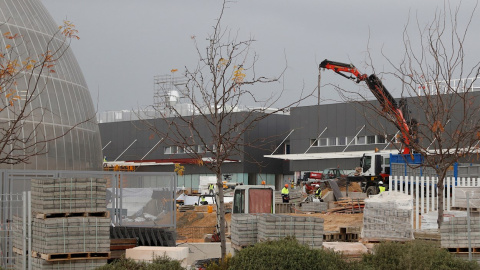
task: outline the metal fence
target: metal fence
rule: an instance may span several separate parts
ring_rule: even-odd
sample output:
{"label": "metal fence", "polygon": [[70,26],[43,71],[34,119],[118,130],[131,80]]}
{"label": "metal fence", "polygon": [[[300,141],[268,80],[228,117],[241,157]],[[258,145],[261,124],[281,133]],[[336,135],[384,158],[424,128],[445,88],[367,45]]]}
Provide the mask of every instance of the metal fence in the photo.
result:
{"label": "metal fence", "polygon": [[[411,195],[415,202],[415,207],[414,211],[416,217],[427,213],[431,211],[437,211],[439,207],[437,182],[438,184],[438,177],[400,176],[391,176],[389,182],[389,190]],[[444,180],[444,188],[442,196],[444,198],[442,207],[446,211],[450,211],[454,205],[456,193],[455,190],[460,187],[480,187],[480,178],[462,177],[457,178],[451,177],[446,177]],[[419,220],[418,217],[415,221],[416,228],[419,228]]]}
{"label": "metal fence", "polygon": [[31,179],[90,178],[99,178],[107,180],[107,193],[105,201],[105,205],[110,214],[112,226],[149,227],[155,227],[176,228],[176,215],[175,202],[177,179],[174,173],[105,172],[101,171],[34,171],[12,170],[0,170],[0,267],[9,269],[15,265],[24,269],[32,269],[28,263],[32,261],[27,259],[27,254],[31,254],[31,231],[28,224],[32,224],[31,206],[30,201]]}

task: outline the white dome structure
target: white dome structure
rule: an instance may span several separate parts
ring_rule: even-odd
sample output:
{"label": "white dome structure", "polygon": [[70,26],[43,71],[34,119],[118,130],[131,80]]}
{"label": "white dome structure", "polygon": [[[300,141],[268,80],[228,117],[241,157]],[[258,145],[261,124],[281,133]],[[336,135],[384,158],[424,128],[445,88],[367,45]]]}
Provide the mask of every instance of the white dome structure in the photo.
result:
{"label": "white dome structure", "polygon": [[[99,130],[96,120],[94,106],[85,80],[74,55],[65,41],[65,37],[44,6],[39,0],[0,0],[0,52],[3,56],[0,62],[17,61],[18,71],[14,84],[7,85],[4,78],[0,78],[0,131],[0,140],[8,138],[8,132],[15,134],[11,142],[0,148],[0,168],[36,170],[100,170],[102,166],[102,156]],[[34,65],[50,54],[56,60],[43,65],[31,70],[25,67],[30,61]],[[8,128],[18,119],[20,120],[15,129]],[[25,117],[19,118],[18,116],[23,107]],[[16,157],[23,157],[20,163]]]}

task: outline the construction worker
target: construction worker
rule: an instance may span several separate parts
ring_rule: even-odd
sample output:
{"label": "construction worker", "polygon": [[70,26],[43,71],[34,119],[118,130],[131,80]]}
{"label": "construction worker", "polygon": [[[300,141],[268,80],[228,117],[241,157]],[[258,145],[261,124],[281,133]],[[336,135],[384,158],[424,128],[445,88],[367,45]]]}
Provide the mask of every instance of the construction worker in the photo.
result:
{"label": "construction worker", "polygon": [[214,195],[214,184],[212,183],[210,183],[208,187],[209,191],[209,195]]}
{"label": "construction worker", "polygon": [[322,191],[319,185],[316,185],[317,189],[315,192],[315,196],[317,200],[318,198],[321,202],[322,200]]}
{"label": "construction worker", "polygon": [[386,188],[383,186],[383,181],[379,181],[378,185],[379,183],[379,194],[380,194],[385,191]]}
{"label": "construction worker", "polygon": [[289,185],[287,184],[285,184],[285,185],[281,192],[282,196],[282,199],[283,203],[289,203],[289,188],[288,190]]}
{"label": "construction worker", "polygon": [[202,197],[201,195],[201,205],[207,205],[208,203],[203,195]]}

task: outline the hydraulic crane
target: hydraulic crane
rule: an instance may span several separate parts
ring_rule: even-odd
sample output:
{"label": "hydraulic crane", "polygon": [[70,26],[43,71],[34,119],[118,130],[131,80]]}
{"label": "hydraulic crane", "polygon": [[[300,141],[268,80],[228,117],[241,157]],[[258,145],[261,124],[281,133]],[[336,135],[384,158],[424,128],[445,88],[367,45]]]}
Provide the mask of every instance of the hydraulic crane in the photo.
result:
{"label": "hydraulic crane", "polygon": [[[322,68],[332,70],[338,74],[357,83],[364,81],[370,90],[382,106],[382,111],[386,113],[387,117],[389,117],[401,133],[402,137],[403,149],[402,154],[412,154],[411,145],[411,138],[416,138],[416,125],[417,123],[415,119],[410,119],[410,118],[405,98],[398,103],[388,91],[382,83],[380,79],[374,74],[369,75],[363,74],[352,64],[347,64],[339,62],[335,62],[326,59],[320,63],[319,67]],[[353,75],[347,75],[346,73],[349,73]]]}

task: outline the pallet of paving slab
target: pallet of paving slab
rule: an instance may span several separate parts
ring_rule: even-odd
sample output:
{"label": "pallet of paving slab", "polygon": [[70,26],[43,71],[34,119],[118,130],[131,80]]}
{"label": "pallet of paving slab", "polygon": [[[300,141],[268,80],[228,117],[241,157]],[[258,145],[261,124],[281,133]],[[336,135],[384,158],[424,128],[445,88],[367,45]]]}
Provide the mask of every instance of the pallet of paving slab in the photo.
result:
{"label": "pallet of paving slab", "polygon": [[135,238],[126,238],[122,239],[110,239],[110,251],[117,250],[125,250],[127,249],[136,247],[138,243],[138,240]]}
{"label": "pallet of paving slab", "polygon": [[415,239],[399,238],[363,238],[359,240],[359,242],[366,243],[374,243],[391,242],[406,242],[414,240]]}
{"label": "pallet of paving slab", "polygon": [[451,211],[465,211],[469,210],[471,212],[480,212],[480,208],[471,207],[468,209],[465,207],[451,207]]}
{"label": "pallet of paving slab", "polygon": [[60,218],[77,217],[95,217],[106,218],[110,217],[110,213],[107,211],[102,211],[98,212],[68,212],[48,213],[38,213],[36,214],[36,218],[41,219]]}
{"label": "pallet of paving slab", "polygon": [[[457,247],[455,248],[447,248],[447,250],[451,253],[469,253],[469,248],[467,247]],[[471,249],[471,253],[480,254],[480,247],[472,247]]]}
{"label": "pallet of paving slab", "polygon": [[235,250],[239,251],[252,245],[238,245],[231,242],[230,245],[231,243],[231,248]]}
{"label": "pallet of paving slab", "polygon": [[88,260],[97,259],[109,259],[110,257],[110,252],[84,252],[62,253],[55,253],[45,254],[32,251],[32,257],[42,259],[46,261],[66,261],[79,260],[83,260],[90,259]]}

